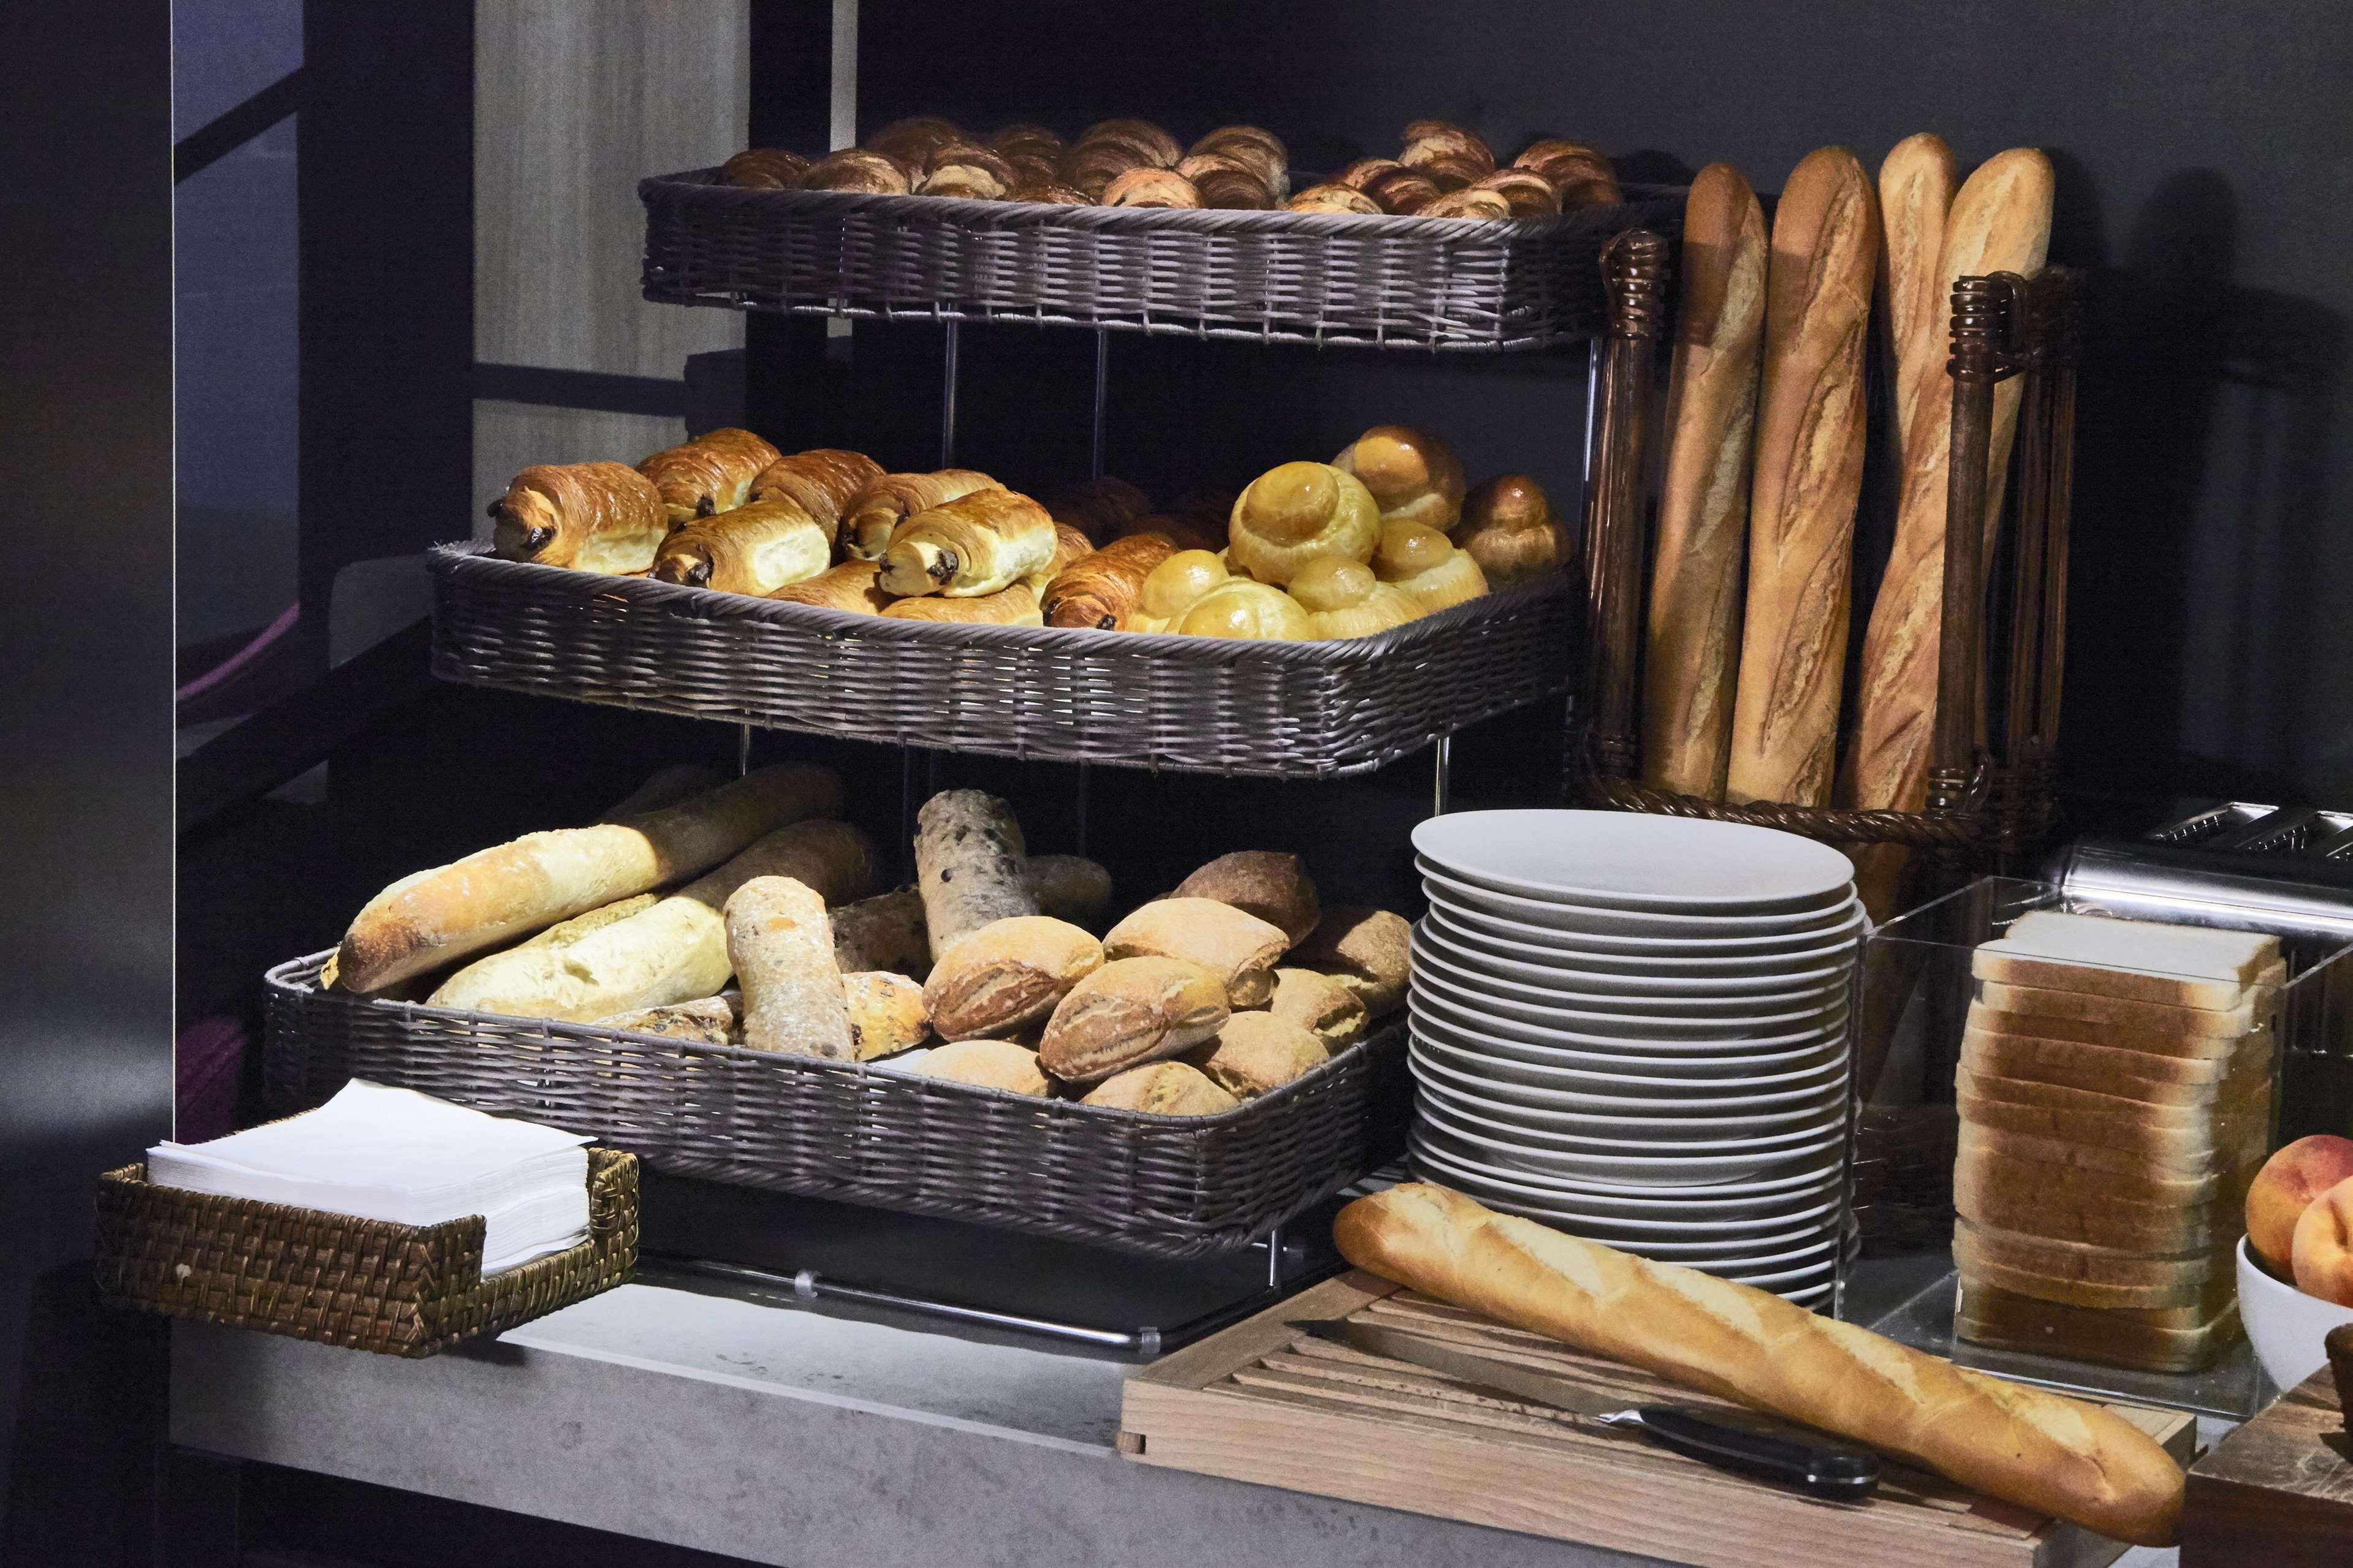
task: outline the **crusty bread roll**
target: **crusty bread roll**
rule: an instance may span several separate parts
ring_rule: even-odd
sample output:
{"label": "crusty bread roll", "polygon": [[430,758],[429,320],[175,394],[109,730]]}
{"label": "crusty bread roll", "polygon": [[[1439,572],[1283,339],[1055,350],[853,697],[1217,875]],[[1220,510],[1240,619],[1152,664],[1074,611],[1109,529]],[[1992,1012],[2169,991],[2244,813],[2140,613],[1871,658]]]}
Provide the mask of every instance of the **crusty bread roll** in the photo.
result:
{"label": "crusty bread roll", "polygon": [[996,479],[976,470],[947,468],[926,473],[883,474],[869,481],[850,500],[845,511],[839,542],[847,557],[878,562],[899,526],[909,517],[985,489],[997,488]]}
{"label": "crusty bread roll", "polygon": [[723,994],[609,1016],[591,1021],[598,1027],[683,1040],[719,1047],[737,1043],[740,1037],[739,999]]}
{"label": "crusty bread roll", "polygon": [[1166,629],[1188,636],[1271,640],[1304,640],[1314,636],[1314,626],[1303,607],[1282,590],[1264,583],[1234,577],[1196,600]]}
{"label": "crusty bread roll", "polygon": [[796,501],[776,499],[748,504],[677,528],[657,550],[650,574],[659,581],[761,596],[816,577],[827,570],[832,548],[826,531]]}
{"label": "crusty bread roll", "polygon": [[1003,589],[973,597],[944,597],[933,595],[892,599],[881,612],[885,618],[944,623],[1040,626],[1044,624],[1036,591],[1026,582],[1018,582]]}
{"label": "crusty bread roll", "polygon": [[730,895],[723,909],[727,952],[743,996],[742,1039],[746,1048],[839,1060],[858,1059],[845,987],[834,960],[824,898],[807,885],[787,877],[763,876],[750,879]]}
{"label": "crusty bread roll", "polygon": [[617,462],[527,467],[514,478],[504,496],[491,504],[493,552],[498,558],[610,574],[645,571],[669,528],[669,513],[655,486],[637,470]]}
{"label": "crusty bread roll", "polygon": [[1018,820],[1007,802],[977,790],[947,790],[929,798],[918,811],[914,856],[934,961],[962,938],[998,920],[1040,912],[1025,874],[1026,844]]}
{"label": "crusty bread roll", "polygon": [[1144,582],[1152,570],[1176,552],[1173,542],[1165,534],[1152,531],[1125,535],[1065,566],[1051,581],[1040,601],[1047,626],[1121,629],[1141,606]]}
{"label": "crusty bread roll", "polygon": [[512,938],[711,868],[780,825],[840,810],[841,781],[828,769],[790,765],[763,769],[691,799],[624,822],[537,833],[397,881],[370,900],[355,918],[337,954],[338,982],[351,991],[367,994]]}
{"label": "crusty bread roll", "polygon": [[843,449],[817,448],[777,458],[758,475],[752,485],[752,500],[783,499],[797,502],[823,531],[829,543],[839,538],[843,513],[852,500],[883,472],[879,464],[862,454]]}
{"label": "crusty bread roll", "polygon": [[1173,1116],[1213,1116],[1236,1109],[1240,1102],[1190,1065],[1175,1061],[1155,1061],[1121,1072],[1104,1080],[1083,1097],[1082,1103]]}
{"label": "crusty bread roll", "polygon": [[913,887],[846,903],[830,913],[837,964],[845,973],[873,971],[906,973],[919,979],[927,974],[933,962],[922,895]]}
{"label": "crusty bread roll", "polygon": [[1026,496],[1001,489],[981,489],[912,516],[899,530],[882,554],[881,587],[902,597],[936,594],[953,597],[975,597],[1002,591],[1050,563],[1056,545],[1053,520],[1043,506]]}
{"label": "crusty bread roll", "polygon": [[815,576],[776,590],[769,596],[779,601],[802,604],[849,613],[881,615],[898,601],[880,588],[878,562],[853,560],[841,563]]}
{"label": "crusty bread roll", "polygon": [[1050,1082],[1039,1068],[1037,1052],[1011,1042],[996,1039],[972,1039],[947,1043],[929,1050],[911,1069],[920,1075],[1043,1098],[1050,1091]]}
{"label": "crusty bread roll", "polygon": [[1424,615],[1421,605],[1394,584],[1380,582],[1370,565],[1344,556],[1326,556],[1310,562],[1293,575],[1286,592],[1309,613],[1312,635],[1320,638],[1341,638],[1375,635]]}
{"label": "crusty bread roll", "polygon": [[1324,973],[1351,989],[1364,1004],[1369,1018],[1378,1019],[1405,1003],[1409,984],[1410,929],[1404,918],[1385,910],[1357,906],[1325,906],[1319,925],[1288,954],[1291,965]]}
{"label": "crusty bread roll", "polygon": [[1703,168],[1687,196],[1678,317],[1666,410],[1666,458],[1661,489],[1644,658],[1641,761],[1643,781],[1655,789],[1720,800],[1726,782],[1748,531],[1753,446],[1765,307],[1767,240],[1761,208],[1744,176],[1729,163]]}
{"label": "crusty bread roll", "polygon": [[[881,971],[844,972],[843,979],[855,1059],[871,1060],[917,1046],[930,1035],[928,1010],[922,984],[904,974]],[[834,939],[837,956],[841,945],[838,932]]]}
{"label": "crusty bread roll", "polygon": [[1899,142],[1883,161],[1877,178],[1884,241],[1878,281],[1879,333],[1889,347],[1895,382],[1895,451],[1909,452],[1923,396],[1933,381],[1946,375],[1950,285],[1940,266],[1947,219],[1958,186],[1958,171],[1952,149],[1934,132],[1920,132]]}
{"label": "crusty bread roll", "polygon": [[1039,1044],[1040,1065],[1059,1080],[1088,1083],[1152,1060],[1177,1055],[1214,1035],[1229,1015],[1223,984],[1201,966],[1184,960],[1151,956],[1112,960],[1078,982],[1056,1006]]}
{"label": "crusty bread roll", "polygon": [[1560,568],[1567,562],[1571,547],[1568,528],[1552,510],[1548,499],[1535,479],[1524,474],[1505,474],[1487,479],[1470,492],[1464,501],[1461,520],[1451,534],[1455,544],[1473,561],[1489,584],[1503,585],[1543,576]]}
{"label": "crusty bread roll", "polygon": [[1230,1005],[1240,1009],[1261,1005],[1273,993],[1272,966],[1292,942],[1282,929],[1225,903],[1198,897],[1173,897],[1144,904],[1117,923],[1103,941],[1106,958],[1153,956],[1184,959],[1206,968],[1225,985]]}
{"label": "crusty bread roll", "polygon": [[1810,153],[1794,170],[1780,197],[1772,231],[1751,504],[1746,605],[1725,795],[1734,802],[1771,801],[1817,805],[1828,803],[1850,616],[1852,536],[1864,454],[1864,348],[1880,241],[1875,194],[1858,161],[1835,146]]}
{"label": "crusty bread roll", "polygon": [[1332,466],[1356,477],[1377,501],[1382,522],[1409,521],[1449,533],[1460,521],[1466,487],[1463,467],[1449,445],[1435,435],[1401,425],[1382,425],[1366,430],[1333,459]]}
{"label": "crusty bread roll", "polygon": [[753,484],[764,469],[782,456],[774,446],[750,431],[723,426],[649,457],[638,464],[638,471],[653,483],[673,528],[740,507],[749,500]]}
{"label": "crusty bread roll", "polygon": [[1282,585],[1313,558],[1335,554],[1368,562],[1379,540],[1380,521],[1377,503],[1364,483],[1345,470],[1324,463],[1283,463],[1253,479],[1237,499],[1231,514],[1229,544],[1234,562],[1258,582]]}
{"label": "crusty bread roll", "polygon": [[1099,924],[1109,908],[1113,889],[1110,872],[1099,863],[1081,856],[1060,854],[1027,858],[1024,868],[1025,881],[1041,913],[1091,929]]}
{"label": "crusty bread roll", "polygon": [[1280,929],[1292,944],[1304,938],[1320,922],[1321,911],[1316,890],[1299,857],[1286,852],[1247,850],[1220,855],[1188,875],[1175,889],[1172,897],[1208,899],[1238,908]]}
{"label": "crusty bread roll", "polygon": [[956,941],[941,952],[925,982],[924,998],[934,1028],[945,1039],[1004,1036],[1048,1018],[1072,987],[1103,965],[1103,944],[1081,927],[1046,916],[1028,915],[998,920]]}
{"label": "crusty bread roll", "polygon": [[1329,1051],[1321,1040],[1299,1023],[1269,1011],[1248,1011],[1232,1014],[1213,1037],[1186,1058],[1219,1087],[1241,1100],[1252,1099],[1289,1084],[1329,1059]]}
{"label": "crusty bread roll", "polygon": [[1372,563],[1377,576],[1407,595],[1426,613],[1433,613],[1486,594],[1489,588],[1482,572],[1468,552],[1455,547],[1444,533],[1420,524],[1402,521],[1384,523]]}
{"label": "crusty bread roll", "polygon": [[600,823],[616,822],[669,806],[705,793],[724,782],[724,775],[706,764],[689,763],[668,765],[652,774],[634,791],[602,812],[597,819]]}
{"label": "crusty bread roll", "polygon": [[1426,1184],[1409,1184],[1351,1203],[1337,1218],[1335,1241],[1351,1263],[1466,1309],[1696,1388],[1868,1444],[1984,1493],[2137,1544],[2171,1543],[2185,1487],[2181,1469],[2149,1436],[2107,1410],[1963,1369],[1765,1292],[1672,1265],[1653,1263],[1514,1216],[1493,1214],[1470,1199]]}
{"label": "crusty bread roll", "polygon": [[721,168],[723,182],[741,188],[786,189],[796,187],[811,164],[811,160],[798,153],[783,149],[747,149],[730,157]]}
{"label": "crusty bread roll", "polygon": [[1365,1004],[1356,993],[1334,976],[1303,968],[1282,967],[1275,970],[1275,988],[1267,1009],[1275,1016],[1289,1020],[1308,1031],[1330,1052],[1337,1052],[1364,1037],[1369,1022]]}

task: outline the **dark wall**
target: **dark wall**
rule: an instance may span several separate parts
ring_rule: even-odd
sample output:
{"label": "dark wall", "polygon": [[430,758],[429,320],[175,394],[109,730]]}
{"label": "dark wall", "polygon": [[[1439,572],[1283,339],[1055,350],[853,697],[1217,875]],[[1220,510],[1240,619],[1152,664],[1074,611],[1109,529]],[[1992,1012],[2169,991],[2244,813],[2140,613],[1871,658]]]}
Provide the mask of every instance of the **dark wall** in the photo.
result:
{"label": "dark wall", "polygon": [[[2353,26],[2340,0],[2287,3],[1814,0],[1804,6],[1669,0],[1605,6],[1508,0],[1451,7],[1397,4],[1086,5],[1054,0],[1020,8],[924,4],[868,17],[861,35],[861,120],[869,130],[901,113],[938,110],[979,126],[1040,117],[1072,133],[1099,115],[1142,112],[1188,136],[1230,118],[1260,120],[1293,141],[1300,163],[1389,148],[1405,119],[1430,114],[1464,120],[1507,151],[1541,131],[1591,140],[1641,173],[1665,176],[1729,159],[1768,192],[1811,147],[1840,142],[1873,164],[1903,135],[1936,129],[1970,163],[2021,142],[2047,148],[2062,179],[2052,258],[2094,273],[2081,420],[2065,737],[2067,778],[2077,789],[2150,796],[2183,790],[2353,804],[2353,420],[2340,395],[2353,296]],[[1582,362],[1540,361],[1452,380],[1357,353],[1251,358],[1241,351],[1115,340],[1115,467],[1219,466],[1244,478],[1260,459],[1332,447],[1374,416],[1430,421],[1461,446],[1472,468],[1527,466],[1549,480],[1573,471]],[[1039,416],[1067,422],[1067,398],[1044,396]]]}

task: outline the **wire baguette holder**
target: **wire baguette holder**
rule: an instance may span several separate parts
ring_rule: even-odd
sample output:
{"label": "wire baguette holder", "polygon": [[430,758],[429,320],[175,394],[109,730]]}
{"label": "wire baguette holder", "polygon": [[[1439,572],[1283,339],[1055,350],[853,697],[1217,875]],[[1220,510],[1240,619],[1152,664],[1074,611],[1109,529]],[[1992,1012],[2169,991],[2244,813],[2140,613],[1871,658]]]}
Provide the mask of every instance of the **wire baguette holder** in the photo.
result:
{"label": "wire baguette holder", "polygon": [[265,1090],[277,1114],[316,1106],[353,1078],[412,1089],[492,1113],[522,1115],[591,1135],[669,1173],[961,1220],[1159,1258],[1190,1259],[1237,1251],[1403,1150],[1409,1094],[1401,1018],[1337,1054],[1297,1080],[1216,1117],[1174,1117],[1051,1100],[928,1078],[880,1066],[714,1047],[596,1027],[357,997],[320,989],[324,952],[279,965],[266,975]]}

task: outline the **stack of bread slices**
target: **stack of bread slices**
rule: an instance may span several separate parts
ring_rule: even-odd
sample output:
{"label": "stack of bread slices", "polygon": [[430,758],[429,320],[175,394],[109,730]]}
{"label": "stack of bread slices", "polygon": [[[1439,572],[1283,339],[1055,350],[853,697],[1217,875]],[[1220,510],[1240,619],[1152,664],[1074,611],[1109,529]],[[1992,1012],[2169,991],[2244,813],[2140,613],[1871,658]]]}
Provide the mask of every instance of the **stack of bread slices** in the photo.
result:
{"label": "stack of bread slices", "polygon": [[1975,1342],[2152,1370],[2186,1371],[2211,1362],[2237,1334],[2233,1262],[2248,1184],[2266,1153],[2274,1078],[2275,1014],[2284,974],[2276,939],[2260,934],[2038,910],[1974,952],[1975,985],[1956,1078],[1960,1127],[1954,1250],[1961,1288],[1955,1335]]}

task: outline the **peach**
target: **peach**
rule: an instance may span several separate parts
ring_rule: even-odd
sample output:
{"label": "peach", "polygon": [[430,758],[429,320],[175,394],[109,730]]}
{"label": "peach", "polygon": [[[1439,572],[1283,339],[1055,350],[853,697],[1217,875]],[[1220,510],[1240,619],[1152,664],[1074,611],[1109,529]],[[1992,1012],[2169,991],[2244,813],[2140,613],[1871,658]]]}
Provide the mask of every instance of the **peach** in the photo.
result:
{"label": "peach", "polygon": [[2250,1186],[2246,1201],[2246,1228],[2249,1249],[2276,1278],[2290,1278],[2295,1232],[2301,1216],[2315,1199],[2353,1175],[2353,1139],[2320,1133],[2293,1142],[2272,1154]]}
{"label": "peach", "polygon": [[2353,1177],[2330,1188],[2309,1205],[2296,1225],[2292,1251],[2295,1283],[2300,1291],[2340,1306],[2353,1307]]}

